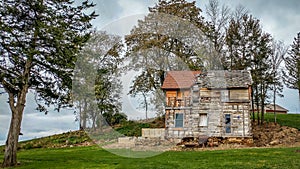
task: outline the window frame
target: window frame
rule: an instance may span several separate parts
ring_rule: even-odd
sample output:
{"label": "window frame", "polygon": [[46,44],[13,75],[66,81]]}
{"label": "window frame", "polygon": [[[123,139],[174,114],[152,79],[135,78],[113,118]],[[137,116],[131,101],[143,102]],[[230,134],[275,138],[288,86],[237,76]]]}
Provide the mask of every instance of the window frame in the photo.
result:
{"label": "window frame", "polygon": [[[231,134],[232,132],[232,115],[227,113],[227,114],[224,115],[224,121],[225,119],[224,124],[225,133],[227,134]],[[229,123],[227,123],[227,121],[225,120],[229,119]]]}
{"label": "window frame", "polygon": [[[178,112],[180,113],[175,113],[174,122],[174,127],[177,128],[183,128],[184,126],[184,113]],[[176,118],[179,117],[176,115],[179,115],[183,118],[181,119]],[[179,120],[180,123],[181,121],[181,125],[179,126],[177,125]]]}
{"label": "window frame", "polygon": [[[208,117],[207,113],[199,113],[199,127],[207,127],[208,125]],[[204,123],[203,121],[204,119]]]}

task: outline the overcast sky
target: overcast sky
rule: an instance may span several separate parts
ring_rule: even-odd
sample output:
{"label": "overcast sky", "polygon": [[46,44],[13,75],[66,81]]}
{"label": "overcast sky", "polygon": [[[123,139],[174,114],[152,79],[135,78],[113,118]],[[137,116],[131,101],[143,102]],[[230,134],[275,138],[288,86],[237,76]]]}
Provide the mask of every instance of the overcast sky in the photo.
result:
{"label": "overcast sky", "polygon": [[[238,4],[240,4],[247,8],[251,14],[260,20],[263,27],[263,30],[271,34],[275,39],[284,41],[288,45],[292,43],[293,39],[300,30],[300,1],[298,0],[241,0],[221,0],[233,10]],[[129,33],[133,25],[137,24],[137,19],[142,19],[144,15],[148,12],[148,7],[152,7],[158,1],[154,0],[93,0],[97,5],[94,10],[100,15],[96,20],[93,21],[93,26],[99,30],[105,30],[112,34],[120,35],[122,36]],[[20,137],[20,140],[24,140],[68,131],[78,129],[78,123],[74,121],[75,117],[72,111],[68,111],[66,110],[58,113],[51,111],[48,115],[35,111],[35,104],[32,98],[32,94],[30,94],[26,105],[22,127],[22,132],[24,135]],[[3,144],[9,127],[10,113],[7,103],[7,95],[2,95],[0,98],[0,144]],[[285,98],[277,100],[279,104],[287,108],[292,112],[300,112],[298,101],[297,91],[288,89],[284,90]],[[126,95],[122,100],[123,102],[124,111],[131,112],[130,116],[137,118],[139,115],[144,118],[144,114],[140,111],[136,109],[136,102]],[[207,0],[196,1],[198,6],[204,11]],[[125,78],[128,79],[132,79],[135,75],[130,75]],[[131,84],[125,84],[127,87]]]}

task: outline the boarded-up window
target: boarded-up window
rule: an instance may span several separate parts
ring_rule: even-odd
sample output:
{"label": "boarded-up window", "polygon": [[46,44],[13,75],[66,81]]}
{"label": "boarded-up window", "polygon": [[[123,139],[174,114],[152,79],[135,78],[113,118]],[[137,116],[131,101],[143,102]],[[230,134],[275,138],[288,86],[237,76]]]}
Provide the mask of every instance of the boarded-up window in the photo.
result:
{"label": "boarded-up window", "polygon": [[229,101],[229,90],[222,90],[220,94],[221,96],[221,100],[222,102],[226,102]]}
{"label": "boarded-up window", "polygon": [[181,113],[176,113],[175,116],[175,127],[183,127],[183,114]]}
{"label": "boarded-up window", "polygon": [[247,100],[249,99],[248,90],[249,89],[242,89],[244,90],[240,89],[233,89],[231,90],[230,91],[230,99],[237,100]]}
{"label": "boarded-up window", "polygon": [[207,126],[208,124],[207,114],[200,114],[200,119],[199,126]]}

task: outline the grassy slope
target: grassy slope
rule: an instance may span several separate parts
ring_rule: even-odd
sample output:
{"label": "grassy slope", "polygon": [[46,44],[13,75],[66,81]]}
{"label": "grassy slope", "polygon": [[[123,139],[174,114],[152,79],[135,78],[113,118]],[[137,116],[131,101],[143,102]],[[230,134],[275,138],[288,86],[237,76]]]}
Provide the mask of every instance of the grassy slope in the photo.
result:
{"label": "grassy slope", "polygon": [[83,168],[96,168],[100,169],[111,168],[118,168],[122,169],[126,168],[130,169],[141,168],[145,169],[160,168],[180,169],[181,168],[189,169],[196,168],[226,168],[224,169],[233,168],[239,168],[243,169],[250,168],[278,168],[282,169],[287,168],[296,169],[300,168],[300,148],[275,148],[253,149],[226,150],[206,151],[194,151],[176,152],[172,151],[164,153],[154,157],[137,159],[120,157],[110,153],[96,146],[90,146],[88,147],[58,148],[54,149],[41,149],[23,150],[19,152],[18,156],[22,164],[18,169],[33,168],[37,168],[41,169],[46,168],[74,168],[78,169]]}
{"label": "grassy slope", "polygon": [[[91,142],[91,140],[88,136],[84,131],[70,131],[72,132],[68,132],[40,138],[35,139],[26,141],[23,141],[18,144],[18,149],[26,149],[43,148],[47,148],[66,147],[72,145],[76,145],[81,144],[87,142]],[[0,152],[4,151],[4,146],[0,146]]]}
{"label": "grassy slope", "polygon": [[[283,126],[287,126],[291,127],[296,128],[299,130],[300,130],[300,114],[277,114],[277,123],[278,123]],[[274,122],[274,114],[270,113],[271,114],[267,113],[269,114],[265,114],[265,121],[268,122]]]}
{"label": "grassy slope", "polygon": [[[95,146],[66,148],[50,148],[32,149],[30,148],[51,147],[59,147],[63,145],[69,145],[81,143],[89,140],[85,133],[78,131],[77,132],[67,133],[60,135],[56,135],[19,143],[22,150],[18,153],[18,160],[22,162],[22,165],[17,169],[28,168],[111,168],[300,168],[300,147],[296,148],[281,148],[259,149],[222,150],[215,151],[195,152],[197,151],[181,152],[166,152],[160,155],[149,158],[135,159],[125,158],[117,156]],[[296,114],[280,114],[277,116],[278,122],[282,125],[286,125],[300,129],[300,115]],[[266,121],[272,121],[274,118],[273,114],[266,114]],[[3,147],[0,147],[0,157],[3,157]],[[0,164],[2,159],[0,158]]]}

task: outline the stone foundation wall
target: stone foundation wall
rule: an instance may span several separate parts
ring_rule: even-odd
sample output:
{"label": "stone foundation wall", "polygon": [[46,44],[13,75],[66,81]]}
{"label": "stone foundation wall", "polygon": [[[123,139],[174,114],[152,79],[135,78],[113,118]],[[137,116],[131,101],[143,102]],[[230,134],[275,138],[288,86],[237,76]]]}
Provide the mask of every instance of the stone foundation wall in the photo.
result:
{"label": "stone foundation wall", "polygon": [[142,137],[147,138],[165,138],[166,132],[165,128],[142,128]]}

